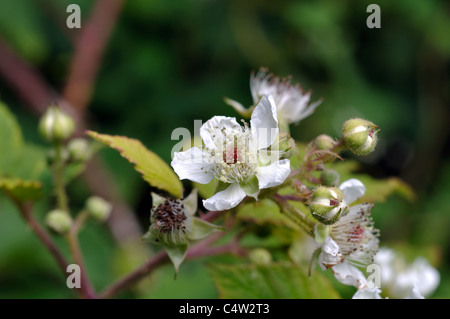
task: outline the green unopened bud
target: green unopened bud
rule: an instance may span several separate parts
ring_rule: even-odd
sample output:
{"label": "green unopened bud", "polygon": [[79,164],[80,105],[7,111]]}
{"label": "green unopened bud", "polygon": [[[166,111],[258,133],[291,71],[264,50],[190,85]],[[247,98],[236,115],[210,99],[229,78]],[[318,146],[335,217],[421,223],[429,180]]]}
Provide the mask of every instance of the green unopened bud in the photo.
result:
{"label": "green unopened bud", "polygon": [[270,253],[267,249],[261,248],[258,248],[254,249],[249,253],[249,257],[251,261],[255,264],[260,265],[267,265],[271,263],[272,261],[272,257]]}
{"label": "green unopened bud", "polygon": [[342,131],[342,136],[345,144],[350,151],[355,154],[360,156],[364,156],[369,154],[375,149],[377,142],[377,126],[373,123],[369,121],[362,119],[357,118],[348,120],[343,124]]}
{"label": "green unopened bud", "polygon": [[294,139],[292,139],[289,133],[283,132],[281,130],[275,142],[271,145],[269,150],[272,151],[278,151],[280,155],[279,158],[282,159],[288,159],[294,155],[295,147],[295,143]]}
{"label": "green unopened bud", "polygon": [[71,140],[67,146],[68,151],[70,155],[71,160],[75,161],[76,162],[82,162],[86,160],[90,157],[90,149],[88,141],[84,139],[80,138],[76,138],[72,140]]}
{"label": "green unopened bud", "polygon": [[338,185],[340,180],[340,176],[338,172],[336,170],[330,169],[324,169],[321,174],[320,178],[323,184],[327,186],[334,187]]}
{"label": "green unopened bud", "polygon": [[72,219],[69,214],[65,211],[57,209],[52,211],[47,214],[45,221],[48,227],[54,231],[55,232],[61,234],[66,234],[70,229],[72,225]]}
{"label": "green unopened bud", "polygon": [[59,142],[63,141],[72,135],[75,129],[75,125],[74,121],[70,116],[65,113],[58,107],[54,106],[50,106],[46,112],[43,116],[40,121],[39,128],[40,133],[42,137],[51,142]]}
{"label": "green unopened bud", "polygon": [[112,205],[107,201],[102,198],[95,196],[91,196],[86,202],[86,210],[89,214],[90,216],[99,221],[102,222],[107,220],[112,210]]}
{"label": "green unopened bud", "polygon": [[336,223],[340,217],[346,215],[349,210],[347,205],[343,199],[344,195],[342,191],[338,188],[334,187],[329,187],[319,186],[314,192],[310,204],[310,210],[313,217],[324,224],[329,225]]}
{"label": "green unopened bud", "polygon": [[332,148],[335,144],[335,140],[331,137],[325,134],[322,134],[315,138],[314,143],[314,144],[318,150],[328,150]]}

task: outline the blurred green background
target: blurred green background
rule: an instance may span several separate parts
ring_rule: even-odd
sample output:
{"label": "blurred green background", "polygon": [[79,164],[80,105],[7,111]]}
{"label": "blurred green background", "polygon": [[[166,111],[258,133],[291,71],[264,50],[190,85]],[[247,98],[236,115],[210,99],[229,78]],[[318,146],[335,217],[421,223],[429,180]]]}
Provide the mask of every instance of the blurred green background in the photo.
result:
{"label": "blurred green background", "polygon": [[[358,160],[363,164],[361,169],[375,177],[398,176],[410,184],[417,194],[417,200],[412,204],[396,196],[374,207],[373,216],[381,234],[381,245],[401,247],[411,256],[426,254],[441,273],[441,283],[433,297],[450,298],[450,151],[449,129],[450,125],[450,63],[450,3],[444,0],[346,1],[324,0],[317,1],[209,0],[128,0],[125,4],[105,50],[88,110],[89,128],[108,134],[124,135],[138,139],[169,163],[171,150],[177,141],[170,140],[172,131],[179,126],[194,130],[194,118],[205,121],[215,115],[237,116],[233,109],[223,103],[224,95],[250,106],[249,75],[263,66],[280,76],[290,76],[306,90],[313,90],[312,100],[325,99],[314,114],[291,129],[297,141],[307,142],[322,132],[339,138],[341,124],[350,117],[364,117],[376,123],[381,129],[379,146],[374,154]],[[66,8],[69,3],[80,4],[83,21],[88,19],[94,0],[5,0],[0,2],[0,38],[57,90],[63,90],[74,50],[74,41],[80,31],[65,28]],[[6,199],[2,197],[0,204],[0,298],[63,298],[76,296],[64,286],[64,279],[51,258]],[[204,260],[184,264],[176,282],[169,265],[157,271],[135,296],[158,298],[215,298],[217,293],[203,266]],[[87,265],[95,286],[101,288],[118,275],[114,265],[118,257],[113,238],[103,226],[91,224],[80,234]],[[137,213],[143,229],[148,226],[148,216],[151,204],[149,189],[132,167],[115,152],[105,150],[100,153],[126,201]],[[3,75],[0,79],[0,97],[18,118],[27,140],[44,146],[36,133],[38,118]],[[69,189],[73,205],[80,207],[88,193],[84,179],[78,178]],[[375,2],[381,6],[381,30],[366,27],[367,5]],[[41,220],[50,203],[42,202],[35,211]]]}

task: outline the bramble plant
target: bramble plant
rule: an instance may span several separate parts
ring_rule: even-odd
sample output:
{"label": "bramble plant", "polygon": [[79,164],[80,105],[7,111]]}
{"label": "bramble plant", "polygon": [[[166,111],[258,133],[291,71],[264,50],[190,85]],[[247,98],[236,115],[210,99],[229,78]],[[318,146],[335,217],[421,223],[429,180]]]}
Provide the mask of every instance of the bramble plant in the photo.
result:
{"label": "bramble plant", "polygon": [[[262,69],[256,74],[251,74],[250,85],[253,104],[248,108],[228,97],[224,100],[244,118],[240,121],[233,117],[215,116],[204,123],[199,132],[203,144],[192,147],[191,140],[178,144],[185,147],[174,152],[171,167],[137,140],[122,136],[108,135],[88,130],[86,134],[95,141],[74,136],[75,121],[58,106],[50,106],[39,123],[39,132],[49,144],[47,154],[24,142],[18,124],[4,105],[0,105],[1,137],[9,151],[2,156],[0,188],[15,204],[26,221],[55,259],[65,275],[69,264],[76,263],[81,270],[80,284],[77,290],[81,298],[110,298],[131,287],[162,265],[172,262],[177,276],[183,276],[182,264],[189,259],[227,254],[233,255],[239,262],[230,264],[211,262],[206,267],[222,298],[340,298],[333,285],[337,282],[356,287],[353,298],[422,298],[433,293],[439,282],[439,274],[424,258],[409,266],[400,267],[394,252],[385,249],[379,254],[380,234],[370,214],[374,205],[398,190],[408,198],[415,196],[407,185],[396,178],[377,180],[367,175],[355,173],[355,159],[347,158],[344,162],[344,155],[367,156],[376,149],[379,131],[377,125],[365,119],[353,118],[343,123],[341,136],[335,138],[322,134],[309,142],[295,141],[290,134],[291,125],[296,124],[310,116],[323,100],[310,103],[312,92],[304,92],[300,86],[292,84],[290,79],[281,79]],[[78,237],[83,225],[91,219],[101,224],[114,214],[114,206],[100,196],[90,196],[79,213],[75,213],[65,188],[99,149],[98,142],[118,151],[152,188],[152,207],[148,207],[148,231],[141,239],[160,250],[142,265],[126,274],[100,292],[90,282]],[[33,215],[33,205],[47,195],[40,179],[47,171],[51,173],[55,206],[46,214],[44,227]],[[65,236],[70,253],[70,260],[53,241],[55,236]],[[382,274],[370,272],[374,264],[381,267]],[[181,179],[193,182],[184,188]],[[27,168],[19,172],[18,166]],[[393,275],[385,279],[387,272]]]}

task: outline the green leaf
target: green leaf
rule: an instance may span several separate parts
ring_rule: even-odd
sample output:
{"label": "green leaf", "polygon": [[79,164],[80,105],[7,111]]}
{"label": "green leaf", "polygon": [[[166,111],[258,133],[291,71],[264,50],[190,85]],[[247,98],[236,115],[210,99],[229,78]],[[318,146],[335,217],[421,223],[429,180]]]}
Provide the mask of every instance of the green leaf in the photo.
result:
{"label": "green leaf", "polygon": [[239,208],[237,215],[239,219],[250,222],[261,226],[267,224],[271,224],[279,226],[286,226],[293,229],[298,229],[298,226],[294,223],[288,218],[280,212],[278,205],[269,199],[264,199],[260,201],[248,203]]}
{"label": "green leaf", "polygon": [[0,174],[4,175],[10,173],[9,170],[10,166],[14,164],[14,163],[18,157],[18,153],[22,150],[23,146],[23,139],[20,127],[15,118],[8,109],[4,103],[0,102],[0,170]]}
{"label": "green leaf", "polygon": [[366,194],[358,201],[381,202],[386,201],[389,196],[396,194],[411,202],[416,199],[416,195],[414,191],[407,183],[396,177],[392,177],[384,179],[377,179],[365,174],[355,174],[353,172],[359,169],[359,163],[349,160],[348,161],[331,164],[330,167],[336,170],[341,176],[341,182],[351,178],[359,179],[366,187]]}
{"label": "green leaf", "polygon": [[21,202],[32,201],[39,199],[42,195],[42,184],[37,181],[25,181],[21,179],[17,178],[13,178],[11,179],[0,179],[0,190],[13,199]]}
{"label": "green leaf", "polygon": [[211,197],[215,194],[216,188],[216,180],[213,179],[212,181],[207,184],[202,184],[194,182],[193,184],[196,189],[198,189],[198,192],[202,198],[207,198]]}
{"label": "green leaf", "polygon": [[194,241],[203,239],[216,232],[225,230],[225,228],[216,225],[200,219],[195,217],[192,220],[192,229],[188,236],[189,239]]}
{"label": "green leaf", "polygon": [[121,156],[128,160],[131,163],[135,164],[135,170],[139,172],[142,175],[143,179],[153,186],[170,193],[178,198],[181,198],[183,190],[182,184],[171,168],[158,156],[146,148],[140,141],[122,136],[114,136],[96,133],[98,132],[88,131],[87,134],[97,140],[120,152]]}
{"label": "green leaf", "polygon": [[31,144],[26,144],[16,153],[16,160],[9,166],[8,171],[8,175],[21,178],[25,180],[35,180],[40,178],[42,173],[47,169],[47,164],[45,150],[44,148]]}
{"label": "green leaf", "polygon": [[181,245],[164,245],[164,247],[175,268],[175,273],[177,274],[179,270],[180,265],[182,264],[186,256],[188,249],[188,244],[185,244]]}
{"label": "green leaf", "polygon": [[236,265],[212,264],[208,266],[208,270],[212,277],[219,292],[219,297],[226,299],[336,299],[340,297],[328,280],[316,271],[312,276],[308,277],[307,272],[301,268],[291,263],[285,263],[276,263],[268,265]]}

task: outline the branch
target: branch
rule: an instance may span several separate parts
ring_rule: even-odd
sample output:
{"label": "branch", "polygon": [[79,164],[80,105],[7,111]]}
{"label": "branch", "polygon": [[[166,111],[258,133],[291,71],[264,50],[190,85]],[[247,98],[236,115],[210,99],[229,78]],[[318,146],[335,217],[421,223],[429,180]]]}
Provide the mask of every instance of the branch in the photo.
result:
{"label": "branch", "polygon": [[4,40],[0,36],[0,73],[15,91],[17,91],[18,95],[30,108],[35,113],[40,114],[44,113],[48,105],[59,100],[58,94],[48,85],[43,77],[31,66],[19,57],[13,51]]}
{"label": "branch", "polygon": [[[105,289],[100,295],[100,298],[110,298],[133,285],[159,267],[169,262],[170,260],[166,252],[167,251],[161,251],[141,266],[127,275],[118,280]],[[220,233],[209,237],[209,238],[193,246],[188,252],[186,256],[186,260],[203,257],[223,254],[227,253],[239,255],[245,254],[239,246],[236,240],[222,246],[210,247],[208,246],[222,236],[224,235]]]}
{"label": "branch", "polygon": [[32,208],[31,204],[25,204],[15,201],[16,204],[22,216],[30,227],[41,241],[47,249],[53,256],[65,277],[67,274],[67,267],[69,264],[65,258],[51,238],[45,229],[41,227],[37,220],[33,217],[32,212]]}
{"label": "branch", "polygon": [[89,19],[82,27],[82,32],[79,37],[69,71],[69,76],[63,94],[64,98],[74,107],[81,116],[83,116],[91,98],[95,80],[98,72],[105,47],[124,3],[124,0],[98,0],[95,4]]}
{"label": "branch", "polygon": [[81,284],[80,290],[83,297],[89,299],[93,299],[97,298],[95,291],[89,279],[82,254],[77,235],[78,231],[81,226],[82,221],[85,215],[85,214],[81,213],[81,218],[77,218],[74,223],[66,238],[68,242],[71,252],[76,264],[80,267],[81,273]]}

